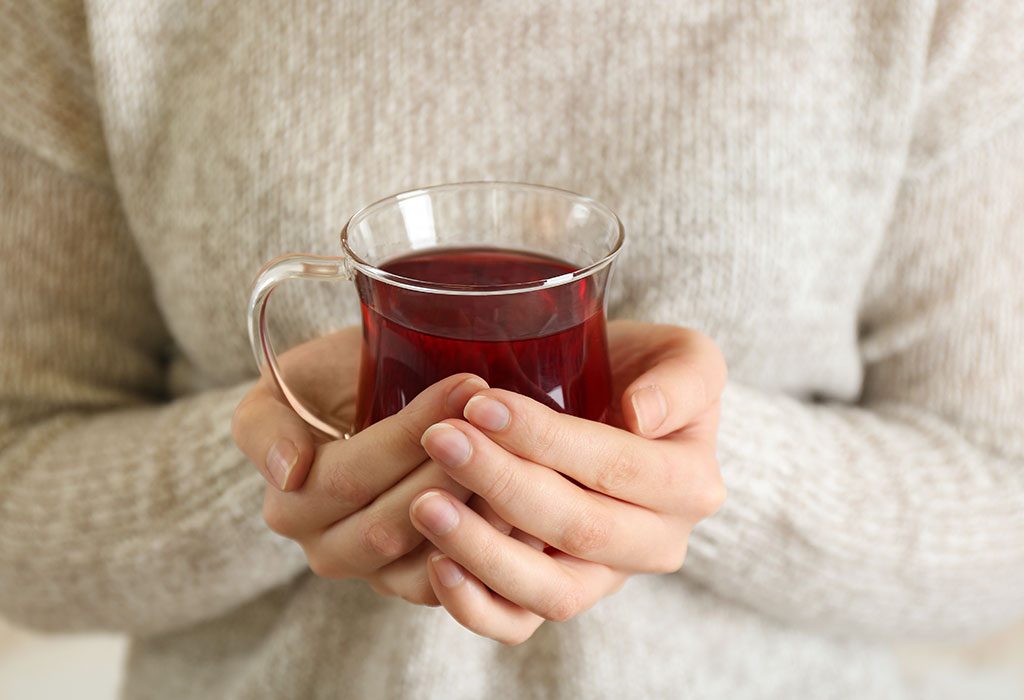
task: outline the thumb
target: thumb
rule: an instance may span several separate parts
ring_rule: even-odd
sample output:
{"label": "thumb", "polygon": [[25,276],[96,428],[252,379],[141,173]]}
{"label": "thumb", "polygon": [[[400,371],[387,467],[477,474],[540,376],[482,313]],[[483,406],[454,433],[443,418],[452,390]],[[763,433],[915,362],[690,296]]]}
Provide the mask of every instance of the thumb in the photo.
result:
{"label": "thumb", "polygon": [[659,438],[684,428],[717,402],[726,382],[727,370],[721,353],[714,341],[699,332],[687,329],[674,328],[667,338],[661,341],[665,346],[663,351],[654,355],[653,365],[629,384],[622,396],[622,415],[627,428],[635,434],[650,438]]}
{"label": "thumb", "polygon": [[260,382],[242,401],[236,409],[232,422],[232,433],[236,443],[261,473],[269,484],[282,491],[291,491],[300,488],[305,481],[315,455],[315,444],[312,429],[289,407],[285,405]]}

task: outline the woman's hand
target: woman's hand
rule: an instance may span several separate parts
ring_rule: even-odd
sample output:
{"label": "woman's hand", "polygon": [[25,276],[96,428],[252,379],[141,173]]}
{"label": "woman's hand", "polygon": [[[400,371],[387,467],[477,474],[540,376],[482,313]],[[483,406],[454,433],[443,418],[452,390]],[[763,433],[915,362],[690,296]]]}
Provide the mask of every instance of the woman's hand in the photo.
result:
{"label": "woman's hand", "polygon": [[466,507],[461,493],[434,487],[418,497],[410,508],[414,525],[442,552],[429,557],[430,582],[437,597],[456,620],[477,633],[511,644],[526,640],[545,619],[565,621],[620,587],[629,574],[674,572],[682,566],[689,535],[696,523],[717,511],[726,495],[714,455],[720,397],[727,376],[724,361],[714,342],[696,332],[668,326],[621,322],[610,324],[609,333],[615,383],[621,399],[611,426],[563,415],[519,394],[490,388],[475,394],[465,407],[465,420],[448,419],[428,427],[421,440],[427,451],[452,479],[484,499],[487,507]]}
{"label": "woman's hand", "polygon": [[[233,438],[269,482],[264,499],[264,518],[272,530],[301,544],[315,574],[331,578],[364,578],[379,594],[399,596],[413,603],[434,605],[438,603],[426,575],[426,562],[433,549],[413,527],[408,516],[411,501],[425,489],[442,488],[454,500],[465,500],[470,494],[426,455],[419,439],[428,426],[447,417],[460,416],[469,397],[488,386],[481,378],[461,373],[429,387],[399,413],[373,425],[348,440],[332,441],[316,433],[293,412],[267,378],[261,379],[239,404],[233,420]],[[289,383],[310,407],[332,418],[335,425],[350,425],[353,417],[361,336],[358,328],[351,328],[299,346],[279,357]]]}

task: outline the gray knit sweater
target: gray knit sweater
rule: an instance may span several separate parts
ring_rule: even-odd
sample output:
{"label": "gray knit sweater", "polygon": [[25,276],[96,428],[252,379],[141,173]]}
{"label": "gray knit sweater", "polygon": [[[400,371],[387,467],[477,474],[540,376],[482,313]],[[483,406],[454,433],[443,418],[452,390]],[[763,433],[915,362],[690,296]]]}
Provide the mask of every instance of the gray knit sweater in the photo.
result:
{"label": "gray knit sweater", "polygon": [[[886,646],[893,639],[980,634],[1024,615],[1024,4],[1017,0],[892,0],[482,3],[151,2],[1,2],[0,21],[0,614],[48,630],[121,629],[134,637],[125,692],[129,698],[884,698],[906,694]],[[722,512],[696,529],[681,573],[633,578],[621,592],[568,624],[546,624],[527,644],[509,649],[463,631],[446,613],[379,597],[360,581],[332,582],[309,574],[299,548],[269,532],[260,519],[262,480],[231,443],[231,411],[255,375],[243,320],[248,285],[262,261],[284,251],[335,252],[340,224],[359,205],[413,185],[490,178],[543,182],[594,195],[621,213],[631,238],[612,285],[610,315],[699,327],[719,342],[732,369],[723,409],[719,454],[730,496]],[[352,288],[312,286],[281,292],[275,308],[283,346],[358,320]]]}

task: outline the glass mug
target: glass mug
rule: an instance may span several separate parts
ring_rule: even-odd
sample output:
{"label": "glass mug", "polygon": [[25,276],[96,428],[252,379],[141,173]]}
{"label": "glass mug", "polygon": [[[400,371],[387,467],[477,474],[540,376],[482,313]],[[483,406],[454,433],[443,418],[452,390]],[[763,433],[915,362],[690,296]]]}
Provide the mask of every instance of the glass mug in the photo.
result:
{"label": "glass mug", "polygon": [[[258,365],[270,376],[293,409],[313,427],[335,438],[361,429],[400,410],[422,390],[445,377],[462,372],[476,373],[492,386],[523,394],[560,411],[598,421],[604,420],[612,397],[605,323],[605,290],[611,266],[623,246],[624,229],[616,214],[593,199],[551,187],[507,182],[474,182],[435,186],[403,193],[375,202],[353,215],[341,232],[342,257],[287,254],[268,263],[255,279],[249,303],[249,336]],[[363,335],[355,424],[340,430],[310,412],[284,382],[267,331],[267,301],[275,286],[290,278],[355,281],[361,303]]]}

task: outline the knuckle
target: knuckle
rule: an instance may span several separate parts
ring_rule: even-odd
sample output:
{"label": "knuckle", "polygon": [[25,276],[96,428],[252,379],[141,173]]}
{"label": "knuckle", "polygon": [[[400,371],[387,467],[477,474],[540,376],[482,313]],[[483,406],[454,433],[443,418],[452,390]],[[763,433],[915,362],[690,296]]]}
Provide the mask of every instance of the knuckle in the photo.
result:
{"label": "knuckle", "polygon": [[496,636],[496,641],[506,646],[517,646],[527,641],[532,635],[534,630],[528,630],[516,630],[511,632],[500,634]]}
{"label": "knuckle", "polygon": [[639,457],[631,446],[624,446],[616,452],[612,458],[599,467],[595,480],[595,484],[600,491],[611,494],[620,491],[629,484],[634,482],[640,475],[642,469]]}
{"label": "knuckle", "polygon": [[680,548],[675,548],[664,553],[659,556],[654,563],[651,569],[652,573],[665,574],[671,574],[677,572],[682,568],[687,552],[687,547],[685,545]]}
{"label": "knuckle", "polygon": [[676,326],[663,326],[665,335],[662,338],[662,342],[671,347],[678,353],[683,353],[692,352],[692,350],[700,341],[701,334],[697,331],[688,328]]}
{"label": "knuckle", "polygon": [[574,617],[582,611],[582,593],[578,584],[566,578],[549,600],[545,602],[543,615],[545,619],[558,622],[564,622]]}
{"label": "knuckle", "polygon": [[709,378],[706,373],[699,371],[695,368],[689,370],[693,379],[693,383],[696,395],[700,396],[700,407],[708,407],[712,402],[714,398],[712,394],[709,382]]}
{"label": "knuckle", "polygon": [[419,446],[425,429],[420,427],[426,421],[428,410],[426,407],[414,407],[410,404],[408,408],[412,409],[408,413],[396,415],[395,427],[404,441],[413,445]]}
{"label": "knuckle", "polygon": [[666,331],[668,340],[677,344],[685,344],[689,342],[693,339],[702,335],[700,332],[690,328],[673,325],[665,325],[660,327]]}
{"label": "knuckle", "polygon": [[480,572],[492,572],[501,570],[505,554],[501,543],[498,538],[488,538],[479,544],[473,556],[476,566]]}
{"label": "knuckle", "polygon": [[728,365],[723,352],[718,345],[713,343],[713,355],[712,357],[713,365],[723,385],[728,381],[729,371]]}
{"label": "knuckle", "polygon": [[402,415],[412,417],[421,416],[436,410],[448,389],[455,386],[451,377],[446,377],[431,384],[421,391],[407,403],[397,415]]}
{"label": "knuckle", "polygon": [[235,443],[240,446],[244,445],[247,441],[247,437],[250,419],[252,399],[251,394],[247,394],[236,407],[233,413],[231,423],[231,431],[232,437]]}
{"label": "knuckle", "polygon": [[567,528],[563,537],[560,548],[569,553],[578,556],[584,556],[592,554],[606,547],[611,537],[611,526],[609,520],[592,508],[588,508],[575,518],[573,523]]}
{"label": "knuckle", "polygon": [[359,539],[362,549],[377,558],[389,561],[395,559],[406,551],[402,536],[385,522],[378,520],[371,522],[360,530]]}
{"label": "knuckle", "polygon": [[532,440],[531,451],[537,458],[542,459],[546,456],[551,454],[556,447],[563,440],[563,432],[557,421],[553,420],[544,420],[533,430],[531,436]]}
{"label": "knuckle", "polygon": [[343,565],[336,556],[332,556],[328,553],[319,548],[307,548],[306,551],[307,562],[310,569],[316,576],[327,579],[338,579],[347,578],[348,574]]}
{"label": "knuckle", "polygon": [[336,463],[328,466],[322,477],[322,491],[331,499],[343,507],[353,510],[360,508],[371,500],[376,494],[371,493],[368,487],[354,475],[348,464],[344,463]]}
{"label": "knuckle", "polygon": [[658,461],[653,464],[652,475],[660,493],[665,495],[674,511],[685,504],[688,492],[692,485],[687,476],[687,472],[685,468],[685,457],[678,455],[674,449],[658,450],[656,460]]}
{"label": "knuckle", "polygon": [[468,629],[482,636],[489,637],[498,641],[502,641],[501,635],[493,632],[494,623],[488,615],[482,610],[473,607],[459,612],[459,622]]}
{"label": "knuckle", "polygon": [[377,579],[369,578],[367,582],[372,590],[378,595],[386,597],[393,597],[396,595],[387,584]]}
{"label": "knuckle", "polygon": [[[701,366],[704,370],[699,373],[706,389],[723,385],[728,377],[728,367],[723,352],[717,343],[709,336],[696,331],[691,331],[691,341],[696,352],[701,359]],[[713,397],[707,396],[708,400]]]}
{"label": "knuckle", "polygon": [[411,582],[408,587],[401,591],[398,595],[405,601],[415,605],[435,607],[441,604],[428,581],[425,577],[418,577],[415,581]]}
{"label": "knuckle", "polygon": [[702,335],[702,341],[701,346],[707,360],[709,369],[716,378],[720,378],[723,382],[727,378],[728,372],[728,368],[724,354],[718,344],[710,336]]}
{"label": "knuckle", "polygon": [[277,499],[270,497],[265,497],[262,510],[262,516],[265,523],[272,532],[285,537],[290,537],[294,534],[292,519],[287,508],[284,508]]}
{"label": "knuckle", "polygon": [[242,433],[242,429],[244,418],[242,414],[244,402],[237,406],[232,416],[231,425],[231,433],[233,441],[239,446],[243,443],[241,439]]}
{"label": "knuckle", "polygon": [[506,464],[491,481],[481,495],[491,504],[503,504],[513,502],[519,489],[519,484],[516,472],[511,466]]}
{"label": "knuckle", "polygon": [[721,478],[716,478],[702,488],[695,495],[695,503],[694,505],[697,515],[702,518],[706,518],[712,516],[720,510],[724,503],[727,495],[725,484]]}
{"label": "knuckle", "polygon": [[429,590],[428,592],[420,592],[405,594],[399,596],[405,601],[414,605],[429,607],[438,607],[440,603],[433,591]]}

